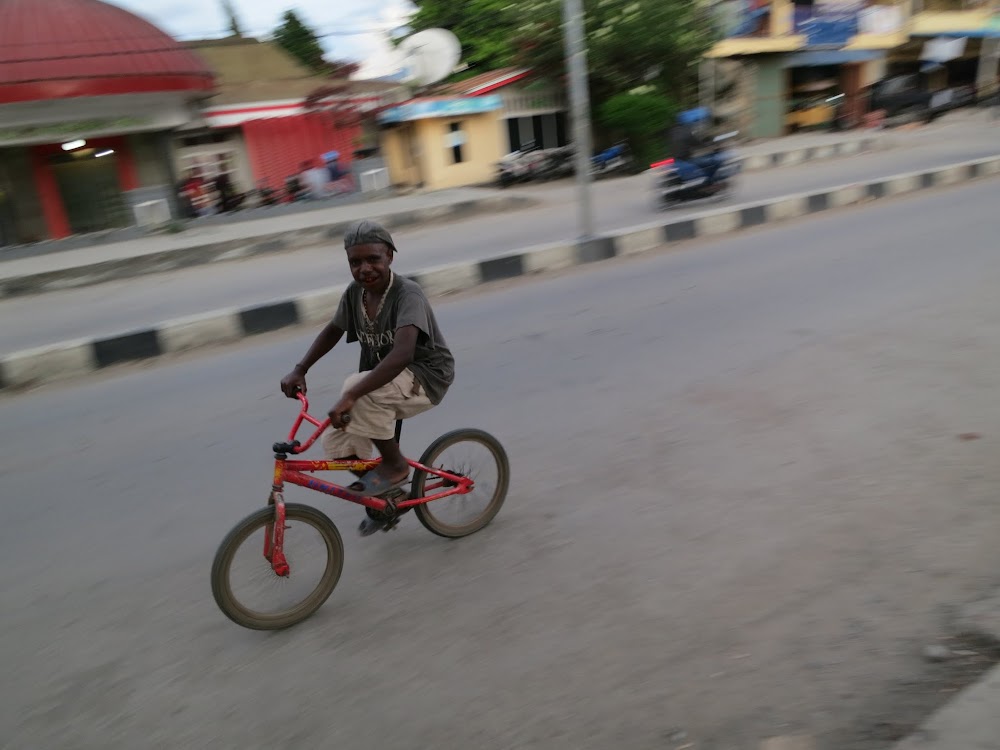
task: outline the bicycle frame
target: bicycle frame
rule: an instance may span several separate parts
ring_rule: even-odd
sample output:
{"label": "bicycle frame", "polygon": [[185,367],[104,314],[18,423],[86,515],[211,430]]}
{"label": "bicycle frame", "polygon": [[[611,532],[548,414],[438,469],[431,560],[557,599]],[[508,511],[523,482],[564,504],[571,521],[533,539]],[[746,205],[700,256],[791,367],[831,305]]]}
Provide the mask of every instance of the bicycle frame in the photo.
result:
{"label": "bicycle frame", "polygon": [[[268,503],[275,506],[275,521],[267,527],[263,554],[278,576],[289,576],[290,570],[283,552],[283,539],[285,527],[284,487],[286,483],[306,488],[381,512],[386,512],[391,505],[382,498],[361,496],[345,487],[311,476],[312,473],[326,471],[367,471],[375,469],[382,459],[347,461],[288,460],[287,454],[300,454],[309,449],[330,426],[330,419],[320,421],[308,414],[309,403],[305,395],[299,392],[298,398],[302,403],[302,408],[289,434],[287,443],[275,445],[275,461],[272,488]],[[446,497],[470,493],[475,487],[472,479],[423,465],[418,462],[407,459],[408,466],[440,480],[423,486],[425,491],[444,490],[434,494],[408,499],[394,504],[395,511],[399,512]],[[317,428],[303,445],[295,438],[304,421]]]}
{"label": "bicycle frame", "polygon": [[[275,462],[273,492],[282,493],[285,483],[297,485],[379,511],[385,511],[389,504],[381,498],[361,496],[342,486],[308,475],[313,472],[328,471],[370,471],[379,465],[380,460],[376,459],[365,461],[299,461],[278,458]],[[410,467],[436,477],[442,481],[425,486],[425,490],[449,488],[435,494],[415,499],[409,499],[396,503],[395,507],[399,511],[447,497],[460,494],[468,494],[473,488],[473,480],[432,468],[411,460],[407,460]]]}

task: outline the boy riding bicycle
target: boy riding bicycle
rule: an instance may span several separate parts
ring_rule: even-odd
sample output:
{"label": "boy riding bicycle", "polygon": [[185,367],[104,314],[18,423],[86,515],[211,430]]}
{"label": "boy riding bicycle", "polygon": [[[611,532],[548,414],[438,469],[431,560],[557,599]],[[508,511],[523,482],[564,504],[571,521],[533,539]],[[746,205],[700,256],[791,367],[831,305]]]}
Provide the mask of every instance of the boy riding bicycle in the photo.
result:
{"label": "boy riding bicycle", "polygon": [[[351,460],[371,458],[373,445],[383,458],[379,466],[350,486],[351,491],[370,497],[384,495],[407,483],[410,470],[395,438],[395,422],[426,411],[440,403],[454,379],[454,362],[426,296],[416,282],[393,274],[391,268],[396,248],[390,233],[377,222],[363,220],[352,225],[345,234],[344,244],[354,281],[347,289],[331,322],[319,334],[304,357],[281,382],[282,393],[291,398],[306,390],[305,374],[347,334],[347,341],[361,343],[360,372],[346,379],[339,402],[329,411],[332,426],[322,437],[327,460]],[[383,528],[385,524],[367,517],[359,530],[364,537]]]}

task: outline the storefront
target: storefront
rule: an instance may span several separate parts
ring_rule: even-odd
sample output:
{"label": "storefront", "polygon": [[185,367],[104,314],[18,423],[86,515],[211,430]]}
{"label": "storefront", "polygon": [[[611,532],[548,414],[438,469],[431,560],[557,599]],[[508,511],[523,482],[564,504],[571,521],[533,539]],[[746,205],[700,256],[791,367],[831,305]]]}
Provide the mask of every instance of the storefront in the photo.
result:
{"label": "storefront", "polygon": [[151,200],[171,198],[175,181],[170,154],[170,133],[191,120],[201,101],[213,91],[213,74],[202,60],[149,23],[115,6],[92,0],[62,0],[61,4],[18,2],[0,4],[0,92],[0,245],[56,239],[76,233],[100,231],[133,224],[133,206]]}
{"label": "storefront", "polygon": [[208,180],[225,171],[238,190],[245,191],[261,186],[280,191],[288,178],[299,172],[304,161],[315,162],[323,154],[336,150],[341,156],[341,166],[350,169],[354,151],[364,143],[360,114],[404,99],[400,85],[381,82],[336,81],[336,93],[316,98],[315,93],[331,87],[330,79],[315,75],[274,43],[247,37],[232,37],[189,42],[187,46],[205,60],[216,76],[216,93],[195,119],[174,137],[174,167],[183,176],[197,169]]}
{"label": "storefront", "polygon": [[496,165],[504,153],[500,143],[506,139],[499,116],[504,102],[498,94],[461,98],[431,98],[417,99],[383,111],[378,118],[381,129],[381,146],[393,185],[439,189],[488,183],[494,180]]}
{"label": "storefront", "polygon": [[406,99],[398,85],[380,82],[335,81],[334,91],[317,99],[313,94],[331,88],[331,79],[314,74],[273,43],[240,36],[181,44],[139,17],[99,0],[60,0],[59,4],[29,0],[0,1],[0,195],[0,246],[27,243],[130,226],[136,222],[135,206],[155,201],[178,217],[177,194],[181,181],[198,173],[209,194],[215,178],[224,172],[238,194],[266,186],[282,197],[287,178],[299,173],[304,162],[316,163],[323,155],[337,150],[343,168],[351,169],[354,152],[365,145],[362,113]]}
{"label": "storefront", "polygon": [[436,93],[444,96],[459,97],[478,97],[493,94],[500,95],[502,104],[499,116],[501,120],[501,146],[505,153],[533,147],[544,149],[558,148],[568,145],[569,138],[565,96],[560,89],[547,82],[531,78],[530,71],[518,68],[506,68],[481,74],[470,79],[441,87]]}

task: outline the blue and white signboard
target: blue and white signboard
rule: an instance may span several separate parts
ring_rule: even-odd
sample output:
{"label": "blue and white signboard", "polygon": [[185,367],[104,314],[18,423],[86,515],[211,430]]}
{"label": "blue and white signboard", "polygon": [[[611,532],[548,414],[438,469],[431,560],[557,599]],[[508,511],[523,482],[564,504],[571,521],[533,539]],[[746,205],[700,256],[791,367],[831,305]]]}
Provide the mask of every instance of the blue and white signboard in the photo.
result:
{"label": "blue and white signboard", "polygon": [[808,47],[841,47],[847,44],[851,38],[858,33],[859,15],[863,7],[859,0],[820,0],[812,6],[796,6],[794,13],[794,25],[796,33],[806,35]]}
{"label": "blue and white signboard", "polygon": [[438,118],[457,117],[484,113],[502,109],[503,101],[500,95],[488,95],[486,96],[457,98],[451,99],[436,99],[418,100],[389,109],[380,114],[377,120],[381,123],[396,123],[431,118]]}

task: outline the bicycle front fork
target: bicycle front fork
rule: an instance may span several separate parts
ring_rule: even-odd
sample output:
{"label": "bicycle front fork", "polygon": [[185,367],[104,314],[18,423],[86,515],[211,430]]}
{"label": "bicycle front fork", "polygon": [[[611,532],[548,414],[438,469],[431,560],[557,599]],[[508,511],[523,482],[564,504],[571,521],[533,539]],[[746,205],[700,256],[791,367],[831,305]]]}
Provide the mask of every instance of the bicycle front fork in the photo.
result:
{"label": "bicycle front fork", "polygon": [[272,491],[269,500],[269,505],[273,505],[275,510],[273,521],[266,526],[264,545],[264,557],[270,564],[275,574],[281,577],[288,577],[290,573],[290,568],[283,551],[284,532],[287,528],[285,505],[282,491]]}

